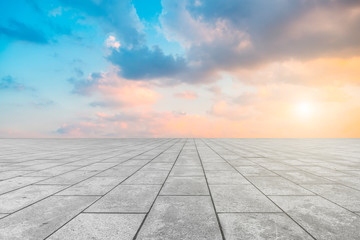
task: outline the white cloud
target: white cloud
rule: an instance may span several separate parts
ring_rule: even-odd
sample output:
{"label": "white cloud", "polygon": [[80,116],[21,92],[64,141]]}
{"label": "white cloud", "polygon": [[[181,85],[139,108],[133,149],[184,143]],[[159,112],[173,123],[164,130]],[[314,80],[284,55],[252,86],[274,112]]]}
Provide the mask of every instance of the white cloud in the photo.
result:
{"label": "white cloud", "polygon": [[118,49],[121,45],[119,41],[116,41],[116,40],[115,36],[110,35],[105,41],[106,46],[109,48],[113,48]]}

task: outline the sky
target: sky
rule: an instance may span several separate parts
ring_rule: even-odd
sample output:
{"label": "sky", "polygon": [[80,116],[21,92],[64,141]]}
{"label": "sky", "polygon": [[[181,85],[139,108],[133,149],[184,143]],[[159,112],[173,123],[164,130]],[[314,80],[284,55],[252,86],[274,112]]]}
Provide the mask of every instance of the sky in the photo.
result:
{"label": "sky", "polygon": [[0,137],[45,137],[54,138],[83,137],[210,137],[238,138],[360,138],[360,0],[124,0],[14,0],[0,2]]}

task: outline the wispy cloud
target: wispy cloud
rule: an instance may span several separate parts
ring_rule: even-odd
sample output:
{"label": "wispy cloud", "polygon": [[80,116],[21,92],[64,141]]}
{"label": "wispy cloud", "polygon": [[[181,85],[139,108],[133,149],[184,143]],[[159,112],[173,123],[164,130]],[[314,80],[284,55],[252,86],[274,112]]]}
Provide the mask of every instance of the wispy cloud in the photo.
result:
{"label": "wispy cloud", "polygon": [[129,108],[141,106],[148,106],[153,104],[160,98],[160,94],[153,90],[151,85],[147,83],[137,82],[122,78],[117,75],[117,70],[113,69],[106,73],[93,73],[86,79],[76,79],[72,78],[68,80],[73,86],[72,92],[79,95],[87,96],[96,95],[98,100],[90,103],[90,106],[95,107],[124,108]]}
{"label": "wispy cloud", "polygon": [[49,43],[47,38],[43,32],[25,24],[12,19],[13,20],[10,20],[7,26],[0,26],[0,35],[4,35],[15,39],[30,42],[41,44],[45,44]]}
{"label": "wispy cloud", "polygon": [[7,76],[5,76],[0,79],[0,90],[6,90],[19,91],[23,91],[28,90],[33,91],[34,89],[34,88],[27,86],[17,81],[16,80],[15,78],[9,75]]}
{"label": "wispy cloud", "polygon": [[198,96],[195,92],[189,91],[182,91],[184,92],[179,92],[174,94],[175,97],[180,98],[187,99],[191,100],[199,98],[198,97]]}

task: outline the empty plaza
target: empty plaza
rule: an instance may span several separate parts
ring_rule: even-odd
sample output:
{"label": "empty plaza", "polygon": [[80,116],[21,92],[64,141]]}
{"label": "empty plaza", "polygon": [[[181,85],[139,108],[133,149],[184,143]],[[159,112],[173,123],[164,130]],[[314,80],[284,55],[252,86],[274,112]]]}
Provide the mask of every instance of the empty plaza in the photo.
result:
{"label": "empty plaza", "polygon": [[181,139],[132,138],[128,139],[0,139],[0,239],[198,239],[360,239],[360,140],[355,139]]}

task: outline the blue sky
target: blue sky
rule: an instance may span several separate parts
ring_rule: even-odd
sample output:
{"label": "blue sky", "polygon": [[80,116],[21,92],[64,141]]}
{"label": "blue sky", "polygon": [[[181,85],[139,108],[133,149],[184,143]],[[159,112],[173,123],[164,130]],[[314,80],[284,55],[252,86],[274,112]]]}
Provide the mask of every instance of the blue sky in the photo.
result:
{"label": "blue sky", "polygon": [[[206,136],[229,137],[329,137],[360,136],[360,131],[353,123],[359,116],[359,86],[360,18],[360,3],[355,0],[316,1],[288,0],[277,1],[257,0],[175,0],[64,0],[54,1],[16,0],[0,2],[0,137],[127,137]],[[313,112],[310,117],[296,109],[304,105]],[[332,119],[329,124],[323,125],[324,119]],[[349,116],[346,120],[338,118],[342,114]],[[275,131],[280,127],[286,128],[283,132]]]}

